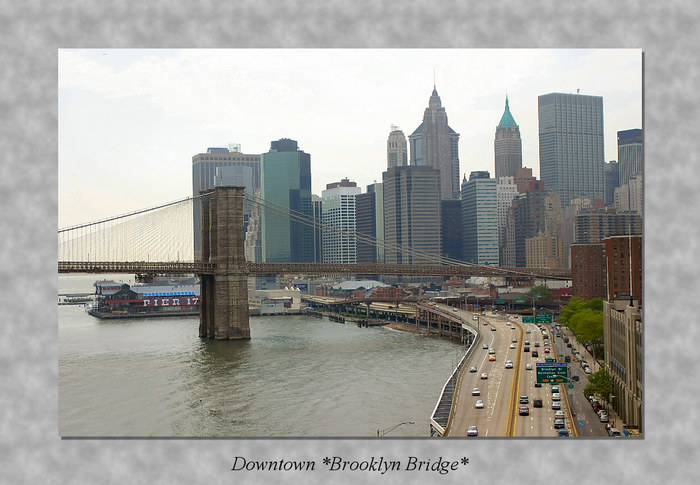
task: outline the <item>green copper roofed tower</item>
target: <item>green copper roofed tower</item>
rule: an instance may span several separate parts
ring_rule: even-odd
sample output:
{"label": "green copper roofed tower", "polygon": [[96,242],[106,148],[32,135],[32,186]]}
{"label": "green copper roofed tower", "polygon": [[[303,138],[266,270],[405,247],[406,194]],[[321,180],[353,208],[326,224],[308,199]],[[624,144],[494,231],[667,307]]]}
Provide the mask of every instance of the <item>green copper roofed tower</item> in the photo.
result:
{"label": "green copper roofed tower", "polygon": [[501,177],[511,176],[516,177],[518,169],[522,168],[522,143],[519,128],[514,119],[510,111],[508,98],[506,95],[505,109],[499,124],[496,128],[494,144],[495,156],[495,176],[496,180]]}

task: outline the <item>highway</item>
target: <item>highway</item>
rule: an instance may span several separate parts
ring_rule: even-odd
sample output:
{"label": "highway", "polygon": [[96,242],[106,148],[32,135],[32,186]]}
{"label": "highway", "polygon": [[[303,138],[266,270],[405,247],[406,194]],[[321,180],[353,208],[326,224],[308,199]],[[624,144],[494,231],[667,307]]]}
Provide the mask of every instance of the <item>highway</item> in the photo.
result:
{"label": "highway", "polygon": [[[495,314],[477,314],[458,309],[460,316],[466,320],[477,316],[481,332],[481,338],[464,369],[456,390],[452,416],[446,431],[446,436],[466,436],[470,426],[477,426],[479,437],[502,437],[506,436],[527,437],[557,437],[558,431],[554,426],[555,413],[559,411],[571,436],[578,436],[569,408],[566,383],[558,384],[560,399],[556,401],[562,409],[553,409],[554,398],[551,383],[536,387],[536,362],[544,362],[547,357],[559,357],[552,333],[544,325],[542,331],[536,324],[521,324],[516,316]],[[529,414],[520,416],[518,412],[520,406],[528,406]],[[536,397],[542,399],[542,407],[534,407],[533,402]],[[527,396],[528,403],[521,405],[519,396]],[[484,408],[474,407],[478,399],[484,402]],[[506,361],[513,362],[513,368],[506,368]],[[545,342],[551,347],[550,352],[545,353]],[[479,395],[473,395],[473,388],[479,388]],[[481,379],[481,373],[487,373],[488,379]],[[470,372],[470,367],[477,367],[477,372]],[[496,356],[494,361],[488,360],[491,355]],[[535,358],[532,354],[533,350],[539,354]],[[526,341],[530,351],[525,351]],[[489,349],[493,349],[494,354],[489,354]],[[546,340],[543,331],[548,335]]]}

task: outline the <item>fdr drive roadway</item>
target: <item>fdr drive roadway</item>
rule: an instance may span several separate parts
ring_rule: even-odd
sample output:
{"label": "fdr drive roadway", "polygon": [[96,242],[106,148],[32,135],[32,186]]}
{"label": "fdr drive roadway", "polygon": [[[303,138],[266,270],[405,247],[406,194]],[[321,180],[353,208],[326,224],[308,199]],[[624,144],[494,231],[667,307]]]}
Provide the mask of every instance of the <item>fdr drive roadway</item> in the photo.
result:
{"label": "fdr drive roadway", "polygon": [[[563,427],[574,437],[579,435],[570,412],[567,395],[566,382],[554,385],[544,383],[536,387],[537,378],[536,363],[558,355],[553,342],[553,336],[545,324],[541,329],[536,324],[520,323],[516,316],[501,314],[476,314],[458,309],[460,316],[466,320],[477,317],[481,336],[463,369],[457,384],[450,418],[444,436],[457,437],[474,436],[474,429],[468,434],[469,427],[476,426],[476,437],[557,437],[562,422],[555,423],[556,418],[563,419]],[[541,399],[541,407],[534,407],[535,398]],[[556,397],[552,391],[555,387],[560,391]],[[483,401],[483,407],[476,407],[477,401]],[[545,343],[552,348],[545,354]],[[537,351],[537,356],[533,358],[532,351]],[[527,414],[524,409],[520,413],[522,407],[528,407]],[[530,351],[525,351],[526,341]]]}

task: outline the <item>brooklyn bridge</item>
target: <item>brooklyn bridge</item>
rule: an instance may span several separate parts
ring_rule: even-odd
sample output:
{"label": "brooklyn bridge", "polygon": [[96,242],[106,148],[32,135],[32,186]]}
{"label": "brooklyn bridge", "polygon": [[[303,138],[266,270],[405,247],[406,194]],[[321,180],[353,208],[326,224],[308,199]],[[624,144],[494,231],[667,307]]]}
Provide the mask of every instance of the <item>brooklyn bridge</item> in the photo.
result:
{"label": "brooklyn bridge", "polygon": [[[247,279],[249,275],[392,275],[473,277],[480,276],[560,280],[571,280],[570,270],[556,270],[537,268],[512,268],[470,264],[436,255],[420,255],[434,262],[430,264],[267,262],[245,261],[244,202],[324,230],[339,230],[317,222],[300,219],[298,215],[270,204],[259,197],[246,193],[243,187],[221,186],[192,197],[154,207],[85,224],[58,229],[58,273],[127,273],[139,275],[170,274],[196,274],[201,278],[200,336],[222,340],[250,338]],[[192,217],[193,201],[197,197],[201,203],[202,239],[201,258],[194,261]],[[358,241],[389,247],[385,242],[354,233]],[[397,251],[410,254],[411,248],[392,246]]]}

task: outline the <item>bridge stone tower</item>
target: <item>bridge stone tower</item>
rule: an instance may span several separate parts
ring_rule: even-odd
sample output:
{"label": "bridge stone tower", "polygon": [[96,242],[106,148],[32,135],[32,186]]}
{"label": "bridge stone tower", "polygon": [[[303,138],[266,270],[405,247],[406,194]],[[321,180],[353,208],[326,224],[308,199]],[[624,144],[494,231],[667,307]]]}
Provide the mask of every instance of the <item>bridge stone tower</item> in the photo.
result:
{"label": "bridge stone tower", "polygon": [[245,236],[243,211],[244,187],[226,186],[219,186],[202,192],[202,261],[215,264],[214,274],[201,274],[200,325],[199,336],[220,340],[237,339],[250,339],[247,278],[246,265],[244,254],[244,240]]}

